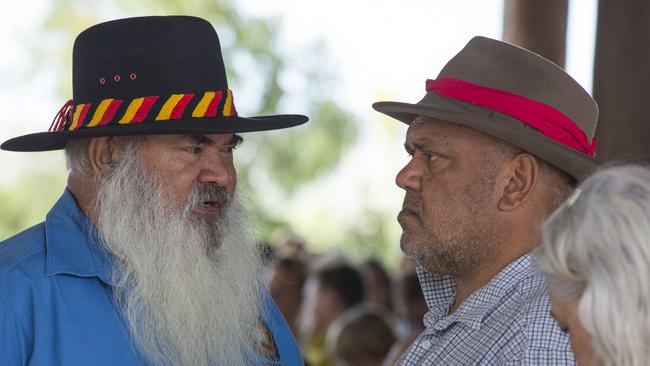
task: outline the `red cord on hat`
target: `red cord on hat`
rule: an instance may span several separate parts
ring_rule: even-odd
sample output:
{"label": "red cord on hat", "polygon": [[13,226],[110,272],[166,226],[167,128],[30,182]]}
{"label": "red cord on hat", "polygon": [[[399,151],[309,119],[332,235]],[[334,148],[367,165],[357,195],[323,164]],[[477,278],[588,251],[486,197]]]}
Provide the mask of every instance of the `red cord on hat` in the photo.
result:
{"label": "red cord on hat", "polygon": [[62,131],[64,127],[67,120],[72,118],[72,114],[74,107],[73,100],[68,100],[61,108],[54,118],[50,127],[48,130],[50,132],[57,132]]}
{"label": "red cord on hat", "polygon": [[528,125],[538,130],[548,137],[573,149],[594,157],[598,139],[594,136],[590,144],[585,133],[574,121],[558,110],[550,106],[522,96],[505,91],[482,86],[454,78],[443,77],[435,80],[426,80],[426,90],[445,97],[491,109],[515,118]]}

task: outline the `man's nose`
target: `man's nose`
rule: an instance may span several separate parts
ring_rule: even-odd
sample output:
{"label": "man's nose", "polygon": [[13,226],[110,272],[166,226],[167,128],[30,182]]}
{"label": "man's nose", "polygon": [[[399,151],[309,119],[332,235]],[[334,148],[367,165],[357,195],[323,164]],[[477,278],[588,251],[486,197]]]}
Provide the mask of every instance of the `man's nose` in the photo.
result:
{"label": "man's nose", "polygon": [[422,174],[421,173],[421,167],[418,167],[418,163],[412,158],[401,170],[396,177],[396,184],[401,188],[408,191],[420,191]]}
{"label": "man's nose", "polygon": [[230,191],[232,191],[234,187],[235,175],[235,171],[232,158],[232,155],[216,152],[215,153],[207,154],[201,159],[201,169],[197,180],[201,183],[209,183],[226,188]]}

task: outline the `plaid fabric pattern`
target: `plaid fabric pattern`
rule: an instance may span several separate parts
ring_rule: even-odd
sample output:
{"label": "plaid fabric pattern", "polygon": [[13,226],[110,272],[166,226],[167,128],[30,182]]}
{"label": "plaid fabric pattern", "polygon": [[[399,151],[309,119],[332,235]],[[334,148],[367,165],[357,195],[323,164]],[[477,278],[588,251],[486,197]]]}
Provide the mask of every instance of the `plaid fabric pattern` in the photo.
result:
{"label": "plaid fabric pattern", "polygon": [[456,287],[454,278],[447,275],[432,274],[418,267],[418,275],[429,309],[424,318],[426,329],[403,355],[397,365],[403,366],[418,365],[575,365],[567,333],[562,332],[550,313],[550,306],[544,277],[532,269],[530,255],[524,255],[510,264],[498,274],[486,285],[468,297],[455,313],[447,315],[455,296]]}

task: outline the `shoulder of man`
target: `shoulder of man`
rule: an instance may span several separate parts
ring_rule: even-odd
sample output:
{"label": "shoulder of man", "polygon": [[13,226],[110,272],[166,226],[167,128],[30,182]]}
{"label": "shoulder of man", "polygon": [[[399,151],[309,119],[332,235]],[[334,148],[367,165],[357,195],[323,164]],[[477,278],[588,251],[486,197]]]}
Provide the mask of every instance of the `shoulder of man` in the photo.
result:
{"label": "shoulder of man", "polygon": [[552,316],[550,302],[548,295],[546,283],[542,275],[537,272],[526,277],[517,287],[520,307],[520,315],[518,319],[523,337],[523,341],[520,345],[519,356],[517,361],[519,365],[534,364],[574,365],[575,363],[568,334],[562,331]]}
{"label": "shoulder of man", "polygon": [[29,356],[30,343],[34,340],[31,331],[33,327],[32,309],[31,302],[35,289],[46,281],[45,272],[46,263],[45,248],[45,233],[44,222],[26,230],[0,243],[0,339],[7,340],[0,343],[0,359],[9,360],[11,364],[26,364]]}
{"label": "shoulder of man", "polygon": [[18,274],[29,277],[35,277],[44,276],[45,272],[45,259],[46,247],[45,224],[42,222],[15,235],[1,242],[0,243],[0,288],[2,288],[11,282],[12,275]]}
{"label": "shoulder of man", "polygon": [[0,301],[13,310],[19,318],[27,317],[31,310],[28,303],[35,289],[47,281],[46,274],[46,239],[44,223],[40,223],[0,243]]}

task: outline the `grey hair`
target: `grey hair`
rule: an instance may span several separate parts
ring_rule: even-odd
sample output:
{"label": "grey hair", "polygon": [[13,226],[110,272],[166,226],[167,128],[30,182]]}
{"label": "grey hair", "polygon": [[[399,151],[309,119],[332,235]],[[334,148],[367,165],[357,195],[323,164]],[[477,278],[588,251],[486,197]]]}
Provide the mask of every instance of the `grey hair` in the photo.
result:
{"label": "grey hair", "polygon": [[65,148],[66,168],[71,175],[86,176],[91,174],[91,169],[88,149],[91,138],[84,138],[82,139],[74,139],[67,142]]}
{"label": "grey hair", "polygon": [[579,300],[578,310],[580,322],[592,339],[592,348],[597,358],[605,365],[645,365],[650,359],[650,287],[647,282],[650,277],[650,166],[628,165],[605,168],[584,181],[573,196],[551,216],[543,226],[543,242],[534,253],[538,268],[550,279],[549,288],[559,301]]}
{"label": "grey hair", "polygon": [[[92,176],[92,169],[89,154],[89,145],[92,138],[83,138],[81,139],[73,139],[67,142],[65,148],[66,167],[70,175],[75,176]],[[113,138],[121,139],[123,143],[122,146],[130,146],[135,144],[140,140],[141,136],[122,136]]]}

